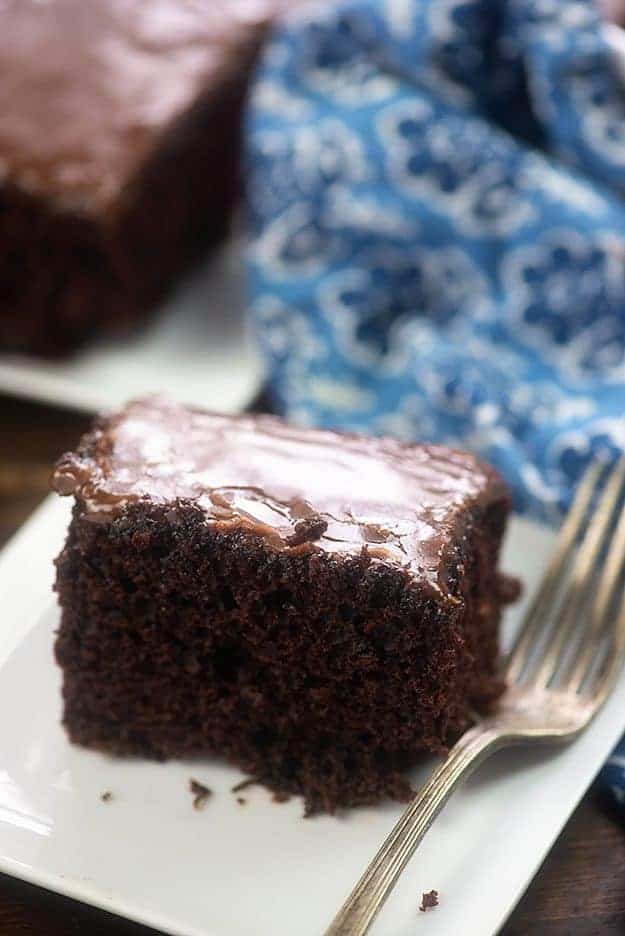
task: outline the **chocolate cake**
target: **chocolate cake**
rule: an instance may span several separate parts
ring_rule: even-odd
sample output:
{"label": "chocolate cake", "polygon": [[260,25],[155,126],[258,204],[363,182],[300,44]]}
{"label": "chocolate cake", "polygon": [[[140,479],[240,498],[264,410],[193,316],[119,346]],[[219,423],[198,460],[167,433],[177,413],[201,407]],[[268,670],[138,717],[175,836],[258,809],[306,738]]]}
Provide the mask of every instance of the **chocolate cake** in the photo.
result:
{"label": "chocolate cake", "polygon": [[125,329],[137,321],[206,250],[225,236],[238,189],[239,139],[242,107],[250,71],[270,18],[285,0],[11,0],[4,0],[1,10],[0,53],[0,349],[56,355],[74,348],[98,332]]}
{"label": "chocolate cake", "polygon": [[220,755],[280,793],[302,793],[310,811],[373,802],[386,795],[404,798],[411,792],[405,773],[424,750],[438,752],[467,724],[472,706],[491,701],[501,689],[497,673],[498,622],[506,594],[496,566],[509,506],[508,492],[497,473],[468,454],[439,447],[295,428],[269,416],[226,417],[148,398],[98,422],[76,450],[58,461],[53,484],[58,493],[76,498],[68,538],[57,563],[57,589],[62,611],[55,656],[63,670],[64,722],[72,741],[110,752],[168,758],[185,755]]}

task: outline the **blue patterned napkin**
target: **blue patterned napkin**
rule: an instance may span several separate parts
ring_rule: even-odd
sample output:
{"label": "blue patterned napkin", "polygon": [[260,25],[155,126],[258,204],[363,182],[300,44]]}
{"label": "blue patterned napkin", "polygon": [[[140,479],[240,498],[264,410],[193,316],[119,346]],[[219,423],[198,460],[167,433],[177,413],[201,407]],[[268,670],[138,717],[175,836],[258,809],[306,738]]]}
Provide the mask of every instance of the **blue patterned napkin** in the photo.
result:
{"label": "blue patterned napkin", "polygon": [[[517,507],[544,520],[557,520],[592,453],[625,450],[625,103],[592,0],[336,0],[315,5],[286,24],[269,45],[255,81],[247,129],[248,214],[251,230],[250,265],[253,322],[268,363],[271,390],[281,411],[299,422],[464,444],[500,468],[514,489]],[[625,799],[625,746],[606,769],[606,782]]]}

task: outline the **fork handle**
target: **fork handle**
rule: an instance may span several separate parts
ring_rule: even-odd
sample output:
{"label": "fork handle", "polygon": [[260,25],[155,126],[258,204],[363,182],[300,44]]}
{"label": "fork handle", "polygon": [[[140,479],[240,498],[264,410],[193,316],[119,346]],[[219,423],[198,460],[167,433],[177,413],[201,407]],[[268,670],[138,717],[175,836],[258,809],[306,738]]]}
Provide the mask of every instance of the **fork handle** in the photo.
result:
{"label": "fork handle", "polygon": [[493,751],[506,743],[500,733],[485,726],[477,725],[462,736],[450,751],[447,757],[407,808],[327,930],[324,936],[364,936],[432,823],[458,784],[477,768]]}

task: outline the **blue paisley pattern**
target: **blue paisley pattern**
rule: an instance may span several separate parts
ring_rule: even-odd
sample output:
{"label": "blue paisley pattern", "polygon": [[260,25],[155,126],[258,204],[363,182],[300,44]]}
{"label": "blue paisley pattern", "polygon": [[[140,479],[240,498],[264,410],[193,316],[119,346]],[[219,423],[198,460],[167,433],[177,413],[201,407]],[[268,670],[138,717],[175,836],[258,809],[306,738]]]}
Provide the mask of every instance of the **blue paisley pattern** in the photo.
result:
{"label": "blue paisley pattern", "polygon": [[247,127],[248,205],[253,324],[267,360],[272,392],[284,413],[299,422],[464,444],[496,464],[512,482],[519,508],[547,521],[558,518],[592,452],[625,450],[625,98],[614,72],[591,0],[336,0],[315,5],[290,19],[269,44],[254,87]]}

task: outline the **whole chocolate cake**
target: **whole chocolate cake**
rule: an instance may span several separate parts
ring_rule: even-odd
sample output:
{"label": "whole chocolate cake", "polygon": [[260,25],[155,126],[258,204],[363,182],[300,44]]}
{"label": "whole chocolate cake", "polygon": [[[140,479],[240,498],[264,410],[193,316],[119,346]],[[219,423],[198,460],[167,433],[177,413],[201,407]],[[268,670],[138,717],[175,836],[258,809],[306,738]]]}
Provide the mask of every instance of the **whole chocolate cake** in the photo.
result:
{"label": "whole chocolate cake", "polygon": [[63,614],[55,651],[64,676],[65,725],[73,741],[120,754],[137,753],[161,758],[201,754],[222,755],[278,791],[303,793],[310,811],[373,802],[384,796],[406,797],[411,790],[404,774],[423,751],[440,751],[468,722],[471,706],[489,701],[501,690],[496,668],[500,611],[508,591],[496,568],[500,544],[510,506],[507,490],[497,473],[468,454],[433,446],[407,446],[395,441],[292,428],[272,417],[225,417],[153,399],[132,403],[120,413],[101,420],[76,450],[60,459],[54,475],[55,490],[76,500],[66,545],[58,560],[57,589]]}
{"label": "whole chocolate cake", "polygon": [[72,349],[97,332],[123,329],[136,322],[209,247],[225,237],[239,186],[239,137],[243,102],[250,71],[270,18],[285,0],[2,0],[0,28],[0,349],[55,354]]}

